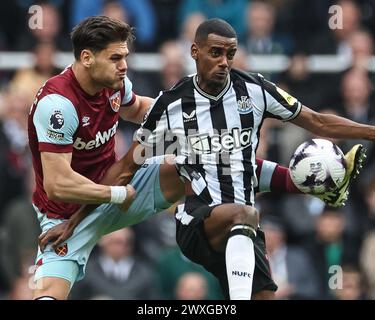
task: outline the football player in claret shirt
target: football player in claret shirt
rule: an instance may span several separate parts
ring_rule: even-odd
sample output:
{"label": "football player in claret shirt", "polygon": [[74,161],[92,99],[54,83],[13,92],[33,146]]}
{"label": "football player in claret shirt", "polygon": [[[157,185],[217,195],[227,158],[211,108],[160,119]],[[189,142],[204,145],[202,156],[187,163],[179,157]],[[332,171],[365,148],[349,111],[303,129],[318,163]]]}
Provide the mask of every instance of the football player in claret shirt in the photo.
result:
{"label": "football player in claret shirt", "polygon": [[[43,233],[64,221],[74,221],[70,218],[83,204],[94,204],[91,214],[81,223],[72,237],[56,249],[49,245],[44,252],[39,250],[36,261],[37,269],[35,273],[36,288],[34,292],[34,298],[47,299],[66,299],[73,283],[83,277],[88,256],[101,235],[141,221],[151,215],[167,208],[180,197],[181,191],[173,184],[173,180],[180,181],[174,166],[167,163],[160,164],[165,157],[155,158],[134,177],[130,185],[121,186],[121,162],[116,166],[115,138],[119,117],[139,124],[152,102],[151,98],[136,95],[132,89],[132,84],[126,75],[127,67],[126,58],[129,53],[128,44],[132,39],[132,30],[127,23],[102,16],[88,18],[74,28],[72,34],[75,62],[60,74],[48,80],[39,91],[30,111],[28,128],[30,145],[36,179],[36,188],[32,199]],[[138,195],[135,199],[136,188]]]}

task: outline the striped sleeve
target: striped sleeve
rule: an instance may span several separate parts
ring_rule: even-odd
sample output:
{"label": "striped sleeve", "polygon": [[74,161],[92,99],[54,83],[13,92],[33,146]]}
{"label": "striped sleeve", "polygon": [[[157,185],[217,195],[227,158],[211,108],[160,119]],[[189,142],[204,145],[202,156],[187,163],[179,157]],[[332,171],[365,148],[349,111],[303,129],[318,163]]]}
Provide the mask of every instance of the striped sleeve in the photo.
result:
{"label": "striped sleeve", "polygon": [[267,103],[266,110],[268,117],[270,117],[285,121],[290,121],[297,117],[301,110],[302,104],[298,100],[282,89],[278,87],[273,83],[267,80],[263,79],[265,94]]}
{"label": "striped sleeve", "polygon": [[160,142],[168,128],[168,122],[166,110],[167,110],[167,105],[164,104],[161,93],[159,96],[151,106],[145,116],[140,128],[136,131],[136,139],[142,144],[148,146],[152,146]]}

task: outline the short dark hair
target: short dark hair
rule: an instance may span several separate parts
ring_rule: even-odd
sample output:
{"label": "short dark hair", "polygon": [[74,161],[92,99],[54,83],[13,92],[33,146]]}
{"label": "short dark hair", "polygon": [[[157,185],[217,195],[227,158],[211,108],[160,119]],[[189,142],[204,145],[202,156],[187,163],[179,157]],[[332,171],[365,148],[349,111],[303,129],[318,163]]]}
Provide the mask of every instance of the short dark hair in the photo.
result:
{"label": "short dark hair", "polygon": [[134,38],[133,33],[133,29],[125,22],[105,16],[93,16],[85,19],[72,29],[71,37],[73,48],[73,52],[76,59],[79,60],[82,50],[87,49],[97,52],[106,48],[111,42],[124,41],[131,42]]}
{"label": "short dark hair", "polygon": [[207,39],[208,35],[212,33],[221,36],[231,38],[237,38],[237,35],[235,31],[231,25],[225,21],[221,19],[217,18],[213,18],[205,21],[199,25],[196,31],[194,41],[197,42],[205,41]]}

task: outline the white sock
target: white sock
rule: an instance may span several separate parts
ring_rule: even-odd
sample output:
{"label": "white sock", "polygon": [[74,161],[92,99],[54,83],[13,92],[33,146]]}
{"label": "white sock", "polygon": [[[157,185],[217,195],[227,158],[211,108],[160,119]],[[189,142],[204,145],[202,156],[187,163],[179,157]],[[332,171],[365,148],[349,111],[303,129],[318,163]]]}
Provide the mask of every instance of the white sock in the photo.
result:
{"label": "white sock", "polygon": [[238,231],[240,229],[248,229],[251,227],[244,225],[238,225],[233,227],[227,243],[225,255],[226,255],[226,264],[228,281],[230,298],[232,300],[251,300],[253,278],[254,274],[255,262],[254,245],[252,240],[249,236],[233,231]]}

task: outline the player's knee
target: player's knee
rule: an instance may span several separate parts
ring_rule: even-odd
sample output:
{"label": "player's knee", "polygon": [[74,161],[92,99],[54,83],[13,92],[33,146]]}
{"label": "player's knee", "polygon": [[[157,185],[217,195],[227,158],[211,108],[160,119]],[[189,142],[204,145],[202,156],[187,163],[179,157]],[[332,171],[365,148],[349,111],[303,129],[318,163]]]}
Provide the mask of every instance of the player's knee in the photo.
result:
{"label": "player's knee", "polygon": [[252,300],[274,300],[275,298],[275,292],[273,291],[268,290],[264,290],[254,294],[253,293]]}
{"label": "player's knee", "polygon": [[249,206],[243,205],[240,205],[236,206],[232,214],[232,225],[244,224],[249,225],[255,228],[258,226],[259,220],[259,216],[258,211],[254,208]]}
{"label": "player's knee", "polygon": [[[34,290],[33,299],[34,300],[66,300],[68,295],[68,293],[66,294],[60,290],[59,290],[53,286],[45,286],[45,287]],[[40,284],[44,282],[42,282],[38,281],[37,287],[38,285],[40,288]]]}
{"label": "player's knee", "polygon": [[[67,295],[66,297],[61,294],[61,292],[60,292],[51,286],[48,286],[34,290],[33,299],[34,300],[65,300],[67,299]],[[38,282],[40,287],[40,283],[43,283],[39,281]]]}
{"label": "player's knee", "polygon": [[68,298],[69,292],[67,292],[60,290],[36,290],[33,295],[33,300],[67,300]]}
{"label": "player's knee", "polygon": [[37,280],[35,285],[36,285],[34,290],[33,297],[34,300],[39,300],[43,297],[43,300],[51,299],[58,300],[66,300],[69,294],[71,285],[70,281],[62,278],[54,277],[42,277]]}

